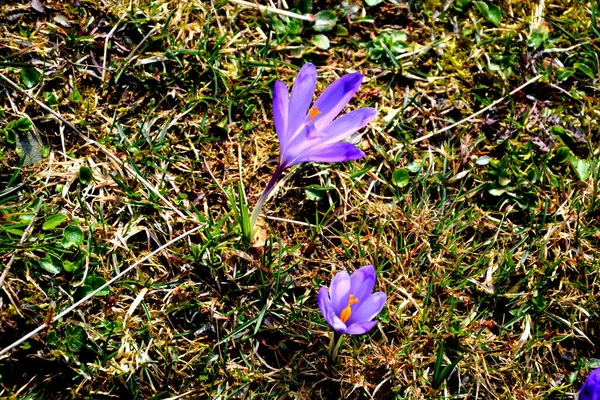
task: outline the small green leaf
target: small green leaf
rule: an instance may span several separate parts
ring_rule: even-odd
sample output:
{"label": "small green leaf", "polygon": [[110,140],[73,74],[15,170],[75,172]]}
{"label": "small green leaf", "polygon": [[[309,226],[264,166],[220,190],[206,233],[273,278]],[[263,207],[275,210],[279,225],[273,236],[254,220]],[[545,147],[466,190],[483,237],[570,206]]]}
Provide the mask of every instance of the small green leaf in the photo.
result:
{"label": "small green leaf", "polygon": [[488,4],[482,1],[478,1],[474,3],[480,13],[487,21],[493,23],[491,24],[498,25],[501,21],[502,14],[499,7],[493,4]]}
{"label": "small green leaf", "polygon": [[58,98],[54,92],[46,92],[43,94],[44,100],[44,102],[48,105],[56,105],[58,102]]}
{"label": "small green leaf", "polygon": [[70,326],[66,326],[65,333],[67,346],[71,351],[75,352],[79,352],[84,346],[87,339],[87,335],[83,327],[79,326],[74,326],[68,325]]}
{"label": "small green leaf", "polygon": [[21,75],[22,81],[25,85],[27,88],[31,88],[38,84],[40,80],[40,75],[36,68],[32,67],[25,67],[21,69]]}
{"label": "small green leaf", "polygon": [[63,268],[65,272],[71,273],[76,270],[79,266],[79,265],[70,261],[65,260],[64,262],[63,260]]}
{"label": "small green leaf", "polygon": [[568,147],[564,146],[559,148],[556,152],[555,158],[556,162],[561,163],[563,163],[567,161],[570,157],[571,153]]}
{"label": "small green leaf", "polygon": [[561,82],[567,79],[575,73],[575,69],[571,68],[558,68],[556,71],[556,81]]}
{"label": "small green leaf", "polygon": [[316,47],[320,49],[325,50],[329,49],[330,45],[330,41],[329,41],[328,37],[322,34],[318,34],[314,36],[313,42]]}
{"label": "small green leaf", "polygon": [[56,258],[49,255],[48,254],[45,258],[38,260],[38,262],[41,268],[54,275],[59,274],[62,270],[62,266],[60,260]]}
{"label": "small green leaf", "polygon": [[74,247],[78,248],[82,244],[83,240],[83,233],[79,226],[75,225],[69,225],[64,229],[63,234],[63,238],[61,243],[62,247],[67,248]]}
{"label": "small green leaf", "polygon": [[32,123],[30,119],[25,117],[24,117],[17,120],[14,125],[14,128],[24,132],[30,130],[32,127]]}
{"label": "small green leaf", "polygon": [[589,78],[594,79],[595,77],[595,73],[591,67],[584,63],[577,62],[573,64],[574,69],[575,68],[589,77]]}
{"label": "small green leaf", "polygon": [[369,6],[374,6],[382,2],[384,0],[365,0],[365,3]]}
{"label": "small green leaf", "polygon": [[54,215],[47,218],[44,223],[42,227],[43,230],[49,230],[53,229],[57,227],[63,222],[67,219],[67,216],[63,214],[59,213],[59,214]]}
{"label": "small green leaf", "polygon": [[85,166],[81,166],[79,170],[79,172],[78,177],[81,184],[86,185],[90,184],[91,183],[93,179],[93,175],[92,171],[89,167]]}
{"label": "small green leaf", "polygon": [[76,86],[73,86],[72,90],[69,95],[68,98],[70,101],[79,103],[83,101],[83,99]]}
{"label": "small green leaf", "polygon": [[590,163],[588,160],[575,157],[570,158],[571,165],[573,169],[579,180],[584,181],[588,179],[590,175],[591,169]]}
{"label": "small green leaf", "polygon": [[476,1],[475,4],[476,7],[482,16],[487,19],[489,14],[489,9],[488,4],[482,1]]}
{"label": "small green leaf", "polygon": [[5,139],[8,144],[15,144],[17,139],[16,133],[14,130],[10,129],[5,129],[1,131],[4,133]]}
{"label": "small green leaf", "polygon": [[550,132],[554,135],[564,136],[568,136],[568,135],[565,129],[562,127],[558,125],[554,125],[550,127]]}
{"label": "small green leaf", "polygon": [[493,187],[489,189],[488,190],[488,191],[491,195],[496,196],[500,196],[506,192],[506,189],[497,187]]}
{"label": "small green leaf", "polygon": [[399,168],[394,171],[392,175],[392,183],[397,186],[400,187],[404,187],[408,185],[409,181],[409,173],[407,169],[403,168]]}
{"label": "small green leaf", "polygon": [[335,30],[334,31],[337,37],[338,36],[348,36],[349,34],[349,33],[346,27],[343,26],[338,24],[338,25],[335,26]]}
{"label": "small green leaf", "polygon": [[332,30],[335,26],[337,22],[337,17],[335,13],[331,11],[327,10],[323,10],[314,15],[315,21],[313,29],[317,32],[324,32]]}
{"label": "small green leaf", "polygon": [[[106,283],[102,277],[91,275],[86,278],[84,282],[83,291],[83,295],[86,296],[92,292]],[[104,296],[108,294],[110,289],[105,288],[94,295],[96,296]]]}
{"label": "small green leaf", "polygon": [[314,201],[318,201],[324,198],[325,193],[330,190],[333,190],[334,188],[330,186],[325,187],[317,185],[312,185],[310,186],[305,188],[305,194],[307,198],[308,199]]}
{"label": "small green leaf", "polygon": [[422,167],[422,166],[419,162],[413,161],[408,164],[407,167],[408,170],[413,173],[417,173],[421,171]]}

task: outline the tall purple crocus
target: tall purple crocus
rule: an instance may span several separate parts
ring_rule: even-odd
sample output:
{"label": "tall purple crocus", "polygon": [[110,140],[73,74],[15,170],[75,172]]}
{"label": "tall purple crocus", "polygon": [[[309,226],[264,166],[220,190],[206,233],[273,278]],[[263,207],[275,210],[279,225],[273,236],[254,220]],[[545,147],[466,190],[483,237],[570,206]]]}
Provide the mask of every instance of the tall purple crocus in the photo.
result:
{"label": "tall purple crocus", "polygon": [[600,367],[591,372],[581,388],[578,396],[578,400],[600,400]]}
{"label": "tall purple crocus", "polygon": [[376,325],[374,318],[378,315],[384,306],[387,298],[386,294],[382,292],[372,293],[375,285],[376,277],[375,269],[371,264],[360,268],[350,275],[345,271],[337,273],[333,279],[329,288],[322,286],[318,294],[318,304],[321,312],[328,324],[335,330],[329,350],[331,358],[335,361],[341,340],[341,334],[347,334],[358,335],[366,333]]}
{"label": "tall purple crocus", "polygon": [[364,153],[353,144],[342,141],[363,128],[376,117],[376,110],[372,108],[361,108],[336,118],[348,103],[360,86],[363,76],[359,72],[345,75],[329,85],[311,106],[317,79],[316,67],[310,63],[306,63],[299,72],[289,95],[287,85],[277,80],[273,92],[273,109],[274,123],[280,145],[280,153],[277,168],[257,203],[251,217],[250,225],[253,230],[262,206],[281,175],[286,169],[303,162],[338,162],[354,160],[364,157]]}

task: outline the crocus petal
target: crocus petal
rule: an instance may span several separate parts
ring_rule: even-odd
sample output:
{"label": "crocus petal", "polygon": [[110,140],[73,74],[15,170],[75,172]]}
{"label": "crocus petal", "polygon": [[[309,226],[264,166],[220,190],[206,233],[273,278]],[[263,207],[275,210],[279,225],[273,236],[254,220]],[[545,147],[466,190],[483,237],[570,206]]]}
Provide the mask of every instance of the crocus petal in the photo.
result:
{"label": "crocus petal", "polygon": [[347,327],[333,311],[334,310],[330,310],[329,318],[330,322],[329,323],[335,331],[339,334],[341,334],[346,333],[347,329]]}
{"label": "crocus petal", "polygon": [[347,334],[358,335],[363,334],[367,332],[375,326],[377,321],[369,321],[365,322],[358,322],[348,326],[345,330],[346,335]]}
{"label": "crocus petal", "polygon": [[578,400],[600,400],[600,367],[591,372],[582,387],[580,391],[578,396]]}
{"label": "crocus petal", "polygon": [[289,116],[288,111],[288,90],[285,84],[277,80],[275,83],[273,91],[273,111],[274,123],[281,149],[281,153],[285,151],[287,141],[288,123]]}
{"label": "crocus petal", "polygon": [[386,294],[382,292],[377,292],[369,297],[363,302],[360,305],[356,310],[352,310],[351,316],[346,322],[347,326],[360,322],[364,322],[372,320],[376,316],[377,316],[384,306],[387,298]]}
{"label": "crocus petal", "polygon": [[351,286],[351,282],[349,274],[345,271],[340,271],[342,272],[337,273],[332,280],[330,287],[330,296],[333,307],[333,311],[335,312],[335,315],[339,316],[342,310],[347,306],[349,293]]}
{"label": "crocus petal", "polygon": [[338,162],[349,161],[359,159],[365,156],[365,154],[353,144],[345,142],[337,142],[303,150],[290,164],[290,166],[304,162]]}
{"label": "crocus petal", "polygon": [[352,273],[350,277],[351,281],[351,288],[350,293],[354,295],[359,301],[356,308],[357,310],[359,308],[361,303],[365,301],[370,297],[375,285],[376,277],[375,268],[371,265],[367,265],[360,268],[353,273]]}
{"label": "crocus petal", "polygon": [[340,78],[327,87],[314,103],[314,107],[317,107],[320,112],[316,117],[314,121],[318,129],[322,129],[332,121],[342,110],[347,104],[358,89],[362,81],[363,77],[361,73],[351,73]]}
{"label": "crocus petal", "polygon": [[322,144],[337,142],[347,138],[367,125],[376,117],[377,113],[376,109],[372,108],[361,108],[346,114],[338,118],[326,127],[324,131],[324,135]]}
{"label": "crocus petal", "polygon": [[312,63],[307,63],[302,67],[297,76],[293,85],[289,102],[290,106],[290,111],[288,127],[288,131],[291,135],[298,129],[304,120],[311,104],[315,89],[317,77],[316,67]]}
{"label": "crocus petal", "polygon": [[329,318],[328,315],[333,312],[332,303],[329,297],[329,292],[327,287],[322,286],[319,291],[317,299],[319,308],[323,316],[327,322],[331,325],[332,323]]}

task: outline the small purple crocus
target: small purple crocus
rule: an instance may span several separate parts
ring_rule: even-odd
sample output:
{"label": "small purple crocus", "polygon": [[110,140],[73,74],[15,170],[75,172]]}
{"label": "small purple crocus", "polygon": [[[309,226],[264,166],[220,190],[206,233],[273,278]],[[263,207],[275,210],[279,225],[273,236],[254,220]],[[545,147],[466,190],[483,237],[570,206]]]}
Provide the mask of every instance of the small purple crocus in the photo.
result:
{"label": "small purple crocus", "polygon": [[280,81],[276,80],[273,92],[273,109],[274,123],[280,145],[280,156],[274,174],[257,203],[250,219],[250,226],[253,231],[262,206],[281,175],[288,168],[304,162],[340,162],[354,160],[364,157],[364,153],[354,145],[343,141],[364,127],[375,118],[377,113],[374,108],[361,108],[350,112],[338,118],[337,117],[353,96],[361,84],[363,77],[360,73],[351,73],[340,78],[327,87],[313,104],[312,101],[316,85],[317,75],[316,67],[308,62],[299,71],[290,94],[286,85]]}
{"label": "small purple crocus", "polygon": [[600,400],[600,367],[591,372],[581,388],[578,396],[578,400]]}
{"label": "small purple crocus", "polygon": [[375,269],[371,264],[360,268],[350,275],[345,271],[337,273],[333,279],[329,288],[322,286],[318,294],[318,303],[320,310],[328,324],[332,326],[336,334],[347,334],[358,335],[366,333],[376,325],[374,318],[378,315],[384,306],[387,298],[386,294],[382,292],[372,293],[375,285],[376,277]]}
{"label": "small purple crocus", "polygon": [[387,298],[386,294],[382,292],[372,293],[375,285],[376,277],[375,268],[371,265],[367,265],[360,268],[350,275],[345,270],[336,274],[332,281],[329,289],[324,286],[320,288],[317,299],[320,310],[328,324],[334,329],[329,348],[329,356],[334,363],[337,359],[338,351],[342,341],[343,334],[359,335],[367,332],[377,324],[374,318],[378,315],[384,306]]}

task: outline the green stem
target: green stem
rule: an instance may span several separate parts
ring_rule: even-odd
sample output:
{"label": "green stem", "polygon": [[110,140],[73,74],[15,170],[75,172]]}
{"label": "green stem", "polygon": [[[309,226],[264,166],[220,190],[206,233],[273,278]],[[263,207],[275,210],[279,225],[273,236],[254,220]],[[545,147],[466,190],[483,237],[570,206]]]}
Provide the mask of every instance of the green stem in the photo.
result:
{"label": "green stem", "polygon": [[339,349],[343,341],[343,335],[339,334],[334,331],[331,337],[331,339],[329,347],[329,357],[331,361],[331,362],[336,363],[338,357]]}
{"label": "green stem", "polygon": [[270,193],[273,189],[277,181],[285,169],[279,163],[274,173],[255,206],[250,219],[250,223],[251,241],[253,237],[255,229],[256,222],[264,204],[268,198]]}

